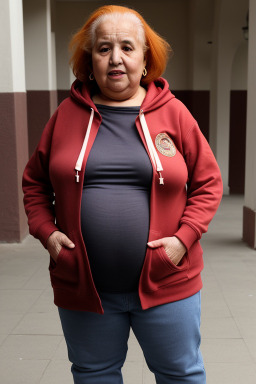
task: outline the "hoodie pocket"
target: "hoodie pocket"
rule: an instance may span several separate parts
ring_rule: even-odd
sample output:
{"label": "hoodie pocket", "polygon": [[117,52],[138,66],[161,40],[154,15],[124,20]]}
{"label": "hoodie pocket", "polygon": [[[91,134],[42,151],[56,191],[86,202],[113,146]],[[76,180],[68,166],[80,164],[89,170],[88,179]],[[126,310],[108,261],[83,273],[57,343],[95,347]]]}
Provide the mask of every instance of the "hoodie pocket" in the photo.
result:
{"label": "hoodie pocket", "polygon": [[[176,284],[178,284],[184,281],[188,280],[189,259],[186,252],[178,266],[176,265],[170,260],[163,246],[153,249],[148,247],[147,249],[146,256],[141,278],[142,288],[145,291],[155,291],[165,286]],[[160,232],[154,231],[150,231],[150,241],[158,239],[163,237]]]}
{"label": "hoodie pocket", "polygon": [[[78,281],[78,266],[76,254],[76,248],[70,249],[71,248],[62,247],[60,251],[56,263],[50,256],[50,261],[49,268],[52,286],[58,288],[68,289],[76,286]],[[72,233],[68,237],[73,241],[72,237]]]}

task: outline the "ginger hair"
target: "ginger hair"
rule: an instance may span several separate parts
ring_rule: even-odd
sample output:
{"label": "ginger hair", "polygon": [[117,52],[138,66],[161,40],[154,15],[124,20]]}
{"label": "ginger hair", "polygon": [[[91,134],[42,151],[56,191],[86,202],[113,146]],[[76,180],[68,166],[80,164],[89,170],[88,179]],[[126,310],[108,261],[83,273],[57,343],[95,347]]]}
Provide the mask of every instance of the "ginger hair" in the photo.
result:
{"label": "ginger hair", "polygon": [[98,8],[93,12],[85,23],[72,38],[69,45],[72,55],[70,59],[70,64],[76,78],[88,85],[93,82],[89,81],[89,76],[92,71],[92,64],[91,53],[94,36],[92,36],[93,25],[94,22],[101,16],[115,14],[125,14],[130,13],[136,16],[144,30],[145,43],[144,47],[146,63],[147,75],[141,79],[141,85],[147,85],[162,75],[166,67],[169,54],[171,51],[170,44],[151,28],[140,14],[133,9],[126,7],[114,5],[107,5]]}

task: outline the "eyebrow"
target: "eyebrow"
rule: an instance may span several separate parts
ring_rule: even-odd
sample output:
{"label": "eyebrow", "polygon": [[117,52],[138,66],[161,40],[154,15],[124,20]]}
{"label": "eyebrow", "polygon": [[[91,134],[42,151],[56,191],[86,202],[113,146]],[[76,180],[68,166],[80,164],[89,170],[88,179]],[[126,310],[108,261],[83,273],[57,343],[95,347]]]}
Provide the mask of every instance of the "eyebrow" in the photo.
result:
{"label": "eyebrow", "polygon": [[[112,44],[112,42],[110,40],[100,39],[98,43],[99,46],[106,44]],[[124,40],[122,40],[121,43],[128,44],[134,47],[134,42],[130,40],[126,39]]]}

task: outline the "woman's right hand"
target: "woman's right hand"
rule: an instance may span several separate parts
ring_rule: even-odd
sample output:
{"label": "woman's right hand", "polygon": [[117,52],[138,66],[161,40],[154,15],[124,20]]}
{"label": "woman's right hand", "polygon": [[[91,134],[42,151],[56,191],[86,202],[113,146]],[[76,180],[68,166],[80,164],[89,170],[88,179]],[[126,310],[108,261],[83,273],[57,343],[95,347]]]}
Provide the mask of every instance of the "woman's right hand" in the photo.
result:
{"label": "woman's right hand", "polygon": [[47,249],[50,255],[55,262],[57,262],[57,259],[62,247],[73,248],[75,247],[75,244],[63,233],[59,231],[54,231],[49,237],[47,241]]}

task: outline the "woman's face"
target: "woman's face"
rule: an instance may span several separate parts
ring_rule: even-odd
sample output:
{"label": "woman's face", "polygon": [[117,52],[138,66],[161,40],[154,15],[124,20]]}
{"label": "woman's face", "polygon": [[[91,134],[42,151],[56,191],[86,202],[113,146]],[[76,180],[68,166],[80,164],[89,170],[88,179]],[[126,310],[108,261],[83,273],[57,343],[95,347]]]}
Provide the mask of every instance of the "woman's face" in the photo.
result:
{"label": "woman's face", "polygon": [[138,94],[140,87],[140,82],[145,64],[144,54],[142,42],[138,38],[138,26],[130,20],[121,17],[117,19],[109,19],[102,22],[96,29],[96,39],[92,51],[92,63],[94,76],[103,97],[112,100],[126,100],[134,97]]}

